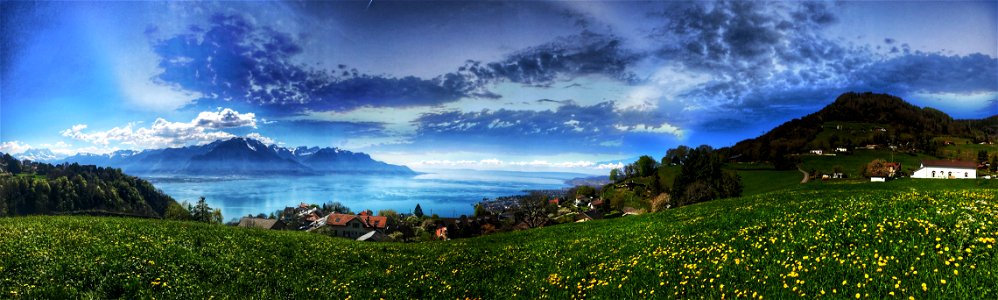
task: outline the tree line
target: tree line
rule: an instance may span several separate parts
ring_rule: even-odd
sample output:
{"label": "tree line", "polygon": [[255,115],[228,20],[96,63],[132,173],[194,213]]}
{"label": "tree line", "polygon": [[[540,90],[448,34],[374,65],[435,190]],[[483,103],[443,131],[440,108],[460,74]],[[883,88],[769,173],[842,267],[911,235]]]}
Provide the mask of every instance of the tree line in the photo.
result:
{"label": "tree line", "polygon": [[726,149],[717,150],[705,144],[694,148],[682,145],[668,150],[663,158],[658,161],[649,156],[642,156],[633,163],[623,166],[623,168],[611,170],[610,177],[612,183],[604,187],[610,209],[621,209],[629,202],[648,201],[652,211],[716,199],[740,196],[743,188],[740,177],[733,171],[723,169],[727,155]]}
{"label": "tree line", "polygon": [[0,156],[0,216],[13,216],[59,214],[80,214],[113,215],[205,221],[222,220],[220,211],[210,208],[204,201],[203,196],[196,205],[180,204],[147,181],[136,177],[124,174],[120,169],[65,163],[56,165],[27,161],[21,161],[5,153]]}

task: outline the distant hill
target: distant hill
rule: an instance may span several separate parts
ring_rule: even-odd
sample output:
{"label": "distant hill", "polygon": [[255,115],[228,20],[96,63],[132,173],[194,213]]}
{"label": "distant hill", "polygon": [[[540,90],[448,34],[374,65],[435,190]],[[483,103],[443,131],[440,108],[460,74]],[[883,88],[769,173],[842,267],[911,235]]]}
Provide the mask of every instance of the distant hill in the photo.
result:
{"label": "distant hill", "polygon": [[578,177],[570,179],[565,181],[566,185],[573,186],[583,186],[581,185],[590,186],[596,188],[600,188],[605,185],[611,183],[609,176],[592,176],[588,177]]}
{"label": "distant hill", "polygon": [[840,147],[849,149],[870,144],[883,146],[892,145],[898,147],[899,151],[914,151],[931,152],[942,145],[935,138],[942,136],[962,137],[977,141],[996,141],[998,132],[998,115],[980,120],[956,120],[945,113],[932,108],[920,108],[897,97],[885,94],[863,93],[845,93],[837,98],[835,102],[817,112],[787,122],[756,138],[741,141],[730,148],[731,155],[741,161],[778,161],[788,154],[800,153],[818,149],[830,151]]}
{"label": "distant hill", "polygon": [[115,167],[131,174],[167,174],[212,175],[279,174],[316,174],[342,172],[384,173],[399,174],[416,174],[408,167],[389,164],[372,159],[369,155],[333,148],[304,147],[288,148],[273,145],[269,146],[257,140],[248,138],[233,138],[226,140],[220,140],[204,145],[176,148],[154,149],[139,152],[127,150],[102,155],[90,154],[80,154],[55,161]]}

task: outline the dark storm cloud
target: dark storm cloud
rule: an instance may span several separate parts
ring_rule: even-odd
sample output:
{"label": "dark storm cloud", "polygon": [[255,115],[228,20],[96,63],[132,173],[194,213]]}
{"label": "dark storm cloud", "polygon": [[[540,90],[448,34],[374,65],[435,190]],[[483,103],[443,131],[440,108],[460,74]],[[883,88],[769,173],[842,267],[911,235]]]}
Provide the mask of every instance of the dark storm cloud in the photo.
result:
{"label": "dark storm cloud", "polygon": [[469,61],[455,73],[445,75],[448,80],[453,79],[455,83],[467,86],[483,86],[490,83],[505,81],[548,87],[560,78],[599,74],[623,81],[634,81],[634,75],[626,69],[642,56],[621,47],[621,40],[617,37],[589,32],[584,32],[578,35],[560,38],[553,42],[520,51],[511,55],[502,61],[487,63],[479,61]]}
{"label": "dark storm cloud", "polygon": [[331,70],[314,69],[293,62],[292,58],[303,51],[299,43],[290,35],[265,26],[257,26],[250,20],[238,15],[213,15],[208,29],[192,28],[186,33],[154,42],[154,50],[160,57],[159,65],[164,70],[154,78],[159,82],[202,93],[204,100],[244,101],[276,110],[294,113],[307,109],[315,111],[348,110],[361,106],[394,107],[436,105],[467,97],[496,99],[502,96],[487,90],[487,85],[505,81],[535,86],[548,87],[559,79],[594,74],[601,74],[622,80],[632,80],[627,68],[638,56],[621,48],[619,38],[587,32],[518,52],[501,61],[489,63],[470,61],[455,72],[427,79],[410,76],[402,77],[363,74],[342,64]]}
{"label": "dark storm cloud", "polygon": [[848,81],[857,88],[880,89],[896,93],[915,92],[938,92],[961,93],[984,91],[994,91],[998,82],[998,59],[980,54],[974,54],[966,56],[948,56],[939,54],[923,53],[916,53],[875,62],[867,65],[863,68],[849,74]]}
{"label": "dark storm cloud", "polygon": [[429,105],[455,100],[464,94],[461,86],[447,86],[448,82],[438,79],[426,80],[414,77],[391,77],[360,74],[355,70],[315,70],[292,62],[292,57],[302,52],[300,45],[290,35],[265,27],[258,27],[246,18],[236,15],[214,15],[207,30],[192,28],[188,33],[157,41],[154,46],[163,70],[156,78],[159,82],[178,86],[187,90],[201,92],[207,100],[244,101],[273,108],[297,111],[305,108],[327,110],[344,110],[362,105],[385,106]]}
{"label": "dark storm cloud", "polygon": [[738,97],[750,86],[755,86],[776,76],[780,71],[776,66],[813,66],[795,72],[798,78],[789,79],[794,82],[807,83],[828,76],[823,73],[847,55],[847,50],[833,42],[818,36],[816,30],[835,22],[836,18],[823,2],[805,2],[785,9],[790,11],[789,15],[775,13],[773,8],[758,2],[736,1],[711,3],[677,3],[660,15],[666,24],[657,28],[652,38],[660,41],[662,46],[657,52],[658,57],[679,62],[688,69],[711,74],[715,77],[730,82],[714,82],[705,87],[721,97]]}

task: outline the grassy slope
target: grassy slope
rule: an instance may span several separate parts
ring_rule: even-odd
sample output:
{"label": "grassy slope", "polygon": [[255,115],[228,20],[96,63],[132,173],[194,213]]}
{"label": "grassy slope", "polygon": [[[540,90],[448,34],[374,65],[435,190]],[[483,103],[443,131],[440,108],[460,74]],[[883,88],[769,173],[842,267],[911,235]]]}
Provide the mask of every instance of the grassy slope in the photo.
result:
{"label": "grassy slope", "polygon": [[177,222],[116,218],[72,217],[29,217],[0,219],[0,296],[23,296],[27,298],[106,297],[204,298],[209,295],[239,298],[302,298],[316,296],[336,298],[462,298],[466,296],[488,298],[620,298],[698,296],[709,298],[762,295],[772,298],[816,295],[881,298],[891,295],[920,298],[998,298],[998,259],[994,239],[998,237],[998,181],[929,181],[903,180],[881,184],[817,184],[756,196],[715,201],[637,217],[572,224],[464,240],[415,244],[367,244],[303,233],[254,230]]}
{"label": "grassy slope", "polygon": [[800,185],[800,182],[803,178],[803,174],[796,170],[785,171],[767,170],[740,170],[736,172],[741,177],[743,186],[743,196],[750,196],[794,187]]}
{"label": "grassy slope", "polygon": [[[803,161],[803,169],[808,170],[814,169],[826,174],[831,174],[837,164],[842,167],[842,171],[846,173],[849,178],[862,178],[861,168],[865,168],[866,164],[875,159],[891,160],[892,154],[890,150],[855,150],[853,153],[845,155],[840,154],[835,156],[824,156],[806,155],[801,157]],[[902,169],[909,173],[919,167],[921,160],[926,159],[937,159],[936,158],[922,154],[915,155],[902,153],[893,153],[894,160],[902,163]]]}

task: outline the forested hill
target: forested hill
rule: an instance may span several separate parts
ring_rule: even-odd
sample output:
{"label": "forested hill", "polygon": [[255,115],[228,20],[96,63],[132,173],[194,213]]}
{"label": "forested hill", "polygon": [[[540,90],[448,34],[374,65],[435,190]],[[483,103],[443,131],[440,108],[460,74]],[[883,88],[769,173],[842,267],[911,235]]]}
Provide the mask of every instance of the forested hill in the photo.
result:
{"label": "forested hill", "polygon": [[176,205],[175,200],[158,190],[150,183],[142,179],[124,174],[120,169],[98,167],[91,165],[68,164],[54,165],[45,163],[21,162],[8,154],[0,153],[0,212],[0,216],[9,216],[43,214],[99,214],[122,215],[161,218],[169,205]]}
{"label": "forested hill", "polygon": [[892,95],[868,93],[845,93],[837,98],[835,102],[816,112],[799,119],[789,121],[756,138],[742,141],[731,147],[731,155],[739,155],[741,161],[776,161],[788,154],[806,152],[813,149],[831,150],[838,147],[849,148],[868,144],[895,145],[905,150],[930,152],[941,142],[932,139],[942,136],[962,137],[977,141],[986,141],[994,138],[998,128],[998,116],[980,120],[955,120],[944,112],[931,108],[920,108]]}

